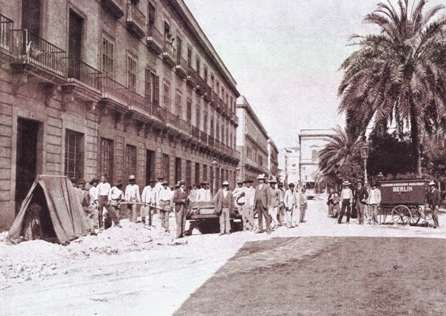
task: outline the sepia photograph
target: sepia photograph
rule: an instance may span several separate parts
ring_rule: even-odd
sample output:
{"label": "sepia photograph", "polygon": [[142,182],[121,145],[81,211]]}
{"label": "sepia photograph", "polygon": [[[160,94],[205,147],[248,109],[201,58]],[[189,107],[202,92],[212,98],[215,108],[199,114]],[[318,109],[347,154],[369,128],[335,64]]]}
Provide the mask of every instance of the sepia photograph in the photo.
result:
{"label": "sepia photograph", "polygon": [[446,276],[446,0],[0,0],[0,315],[17,316],[237,316],[446,316]]}

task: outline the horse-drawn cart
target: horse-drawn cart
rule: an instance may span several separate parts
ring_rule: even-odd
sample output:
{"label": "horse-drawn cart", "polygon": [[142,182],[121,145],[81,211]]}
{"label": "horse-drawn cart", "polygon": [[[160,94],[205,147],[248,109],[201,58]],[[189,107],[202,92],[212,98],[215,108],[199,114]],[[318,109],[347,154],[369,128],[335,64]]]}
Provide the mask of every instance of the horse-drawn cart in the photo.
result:
{"label": "horse-drawn cart", "polygon": [[428,180],[422,179],[408,179],[404,180],[397,180],[383,181],[380,183],[381,197],[381,205],[380,220],[382,224],[391,219],[394,224],[411,225],[417,225],[421,220],[426,224],[431,218],[431,211],[428,209],[427,204]]}

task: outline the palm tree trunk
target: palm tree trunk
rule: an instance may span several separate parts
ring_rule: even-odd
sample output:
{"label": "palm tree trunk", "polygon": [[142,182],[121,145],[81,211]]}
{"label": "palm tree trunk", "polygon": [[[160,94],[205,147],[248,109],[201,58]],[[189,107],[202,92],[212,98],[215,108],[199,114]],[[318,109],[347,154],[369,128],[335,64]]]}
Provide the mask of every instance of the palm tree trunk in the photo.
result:
{"label": "palm tree trunk", "polygon": [[412,145],[413,157],[415,164],[415,169],[417,177],[421,178],[422,175],[421,170],[421,166],[420,143],[420,139],[419,130],[418,117],[416,113],[416,110],[415,105],[412,101],[410,109],[411,122],[411,133]]}

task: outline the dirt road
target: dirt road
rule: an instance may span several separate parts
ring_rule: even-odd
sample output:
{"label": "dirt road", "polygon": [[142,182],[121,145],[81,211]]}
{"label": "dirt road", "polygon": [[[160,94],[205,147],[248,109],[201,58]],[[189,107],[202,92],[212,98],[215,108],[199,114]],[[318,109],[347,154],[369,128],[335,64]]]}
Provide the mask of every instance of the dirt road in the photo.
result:
{"label": "dirt road", "polygon": [[[422,293],[428,293],[427,303],[435,313],[445,306],[436,305],[437,297],[444,294],[434,282],[431,291],[425,292],[427,285],[435,278],[444,279],[444,240],[432,241],[426,238],[445,239],[446,230],[420,227],[360,226],[355,223],[339,225],[326,216],[324,200],[309,202],[307,222],[295,229],[280,229],[269,235],[240,232],[220,237],[215,234],[190,236],[183,242],[178,243],[169,236],[149,236],[131,227],[122,231],[116,230],[102,237],[100,246],[89,247],[90,251],[84,256],[65,256],[72,253],[68,247],[31,242],[13,246],[0,245],[0,267],[2,284],[8,284],[0,289],[0,314],[11,315],[171,315],[177,310],[178,315],[224,315],[243,310],[249,315],[254,309],[260,315],[297,315],[294,300],[308,304],[298,312],[304,315],[318,315],[314,306],[322,306],[328,315],[355,315],[358,299],[364,302],[363,306],[377,306],[384,300],[388,304],[394,301],[406,302],[413,294],[420,307]],[[379,296],[380,290],[387,291],[385,287],[401,289],[398,295]],[[412,271],[406,261],[420,253],[418,249],[423,253]],[[406,237],[413,245],[409,247],[406,239],[346,238],[355,236],[368,237]],[[32,268],[40,269],[46,273],[34,273],[25,278],[22,274]],[[280,312],[276,308],[281,296],[288,302]],[[228,297],[237,298],[233,308],[225,307]],[[201,302],[209,299],[216,300],[212,310]],[[407,284],[398,284],[396,275],[408,280]],[[248,291],[254,291],[248,303],[243,295]],[[446,219],[442,214],[440,221],[444,228]],[[121,239],[127,242],[119,247],[115,246]],[[75,254],[84,253],[80,249],[76,249]],[[106,249],[97,254],[95,249]],[[371,280],[382,280],[374,285]],[[141,237],[132,236],[133,232],[138,233]],[[357,283],[357,290],[350,286]],[[324,289],[328,283],[332,289]],[[363,287],[365,295],[359,295]],[[364,271],[356,274],[351,271]],[[343,296],[338,299],[337,292]]]}

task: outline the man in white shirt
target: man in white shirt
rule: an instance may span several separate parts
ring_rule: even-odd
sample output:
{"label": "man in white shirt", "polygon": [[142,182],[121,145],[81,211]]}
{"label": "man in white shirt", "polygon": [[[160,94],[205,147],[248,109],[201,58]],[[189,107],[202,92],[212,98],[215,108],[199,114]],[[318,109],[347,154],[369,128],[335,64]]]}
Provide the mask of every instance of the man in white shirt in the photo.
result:
{"label": "man in white shirt", "polygon": [[378,209],[380,205],[381,201],[381,192],[379,188],[378,189],[376,183],[371,183],[371,188],[369,194],[368,201],[373,225],[377,225],[378,223],[377,217],[378,215]]}
{"label": "man in white shirt", "polygon": [[349,186],[350,186],[350,182],[348,181],[344,181],[343,184],[343,188],[341,192],[341,196],[340,197],[342,205],[340,215],[338,219],[338,223],[341,224],[343,216],[345,211],[347,211],[347,219],[346,223],[350,223],[351,210],[351,206],[353,202],[353,193]]}
{"label": "man in white shirt", "polygon": [[148,226],[152,226],[152,214],[151,210],[152,204],[152,196],[153,196],[152,192],[154,189],[154,185],[155,181],[154,180],[150,180],[147,186],[145,186],[142,192],[141,196],[141,200],[143,204],[141,207],[141,219],[147,227]]}
{"label": "man in white shirt", "polygon": [[286,190],[284,198],[285,214],[285,224],[288,228],[292,228],[297,221],[297,210],[295,210],[296,206],[296,199],[294,190],[295,186],[294,183],[290,183],[287,190]]}
{"label": "man in white shirt", "polygon": [[244,189],[245,195],[245,203],[242,208],[242,214],[243,228],[245,231],[248,230],[254,230],[255,223],[254,222],[254,207],[255,189],[252,185],[253,181],[251,180],[246,180],[244,181],[245,185]]}
{"label": "man in white shirt", "polygon": [[139,187],[135,182],[136,179],[134,175],[130,175],[129,178],[129,183],[126,187],[125,192],[125,200],[128,204],[128,208],[131,208],[132,213],[130,219],[130,221],[135,222],[137,221],[137,204],[141,202],[140,192],[139,191]]}
{"label": "man in white shirt", "polygon": [[210,190],[207,182],[203,182],[201,185],[201,187],[197,192],[196,202],[212,201],[212,198]]}
{"label": "man in white shirt", "polygon": [[97,208],[98,202],[98,194],[97,189],[96,187],[98,183],[98,179],[94,178],[88,183],[90,184],[89,195],[90,206],[89,207],[93,215],[93,224],[95,229],[99,228],[98,213],[98,206]]}
{"label": "man in white shirt", "polygon": [[169,227],[169,221],[170,213],[172,209],[172,201],[173,193],[169,187],[167,181],[163,181],[162,183],[162,187],[158,194],[158,204],[160,208],[160,214],[161,226],[167,233],[170,232]]}
{"label": "man in white shirt", "polygon": [[105,174],[104,173],[101,177],[100,183],[96,186],[98,198],[98,211],[99,229],[103,228],[103,216],[104,208],[108,208],[108,199],[109,193],[111,189],[111,185],[107,182],[107,178]]}
{"label": "man in white shirt", "polygon": [[122,181],[119,181],[109,190],[108,201],[109,206],[107,208],[107,212],[104,221],[104,225],[105,229],[111,228],[112,220],[116,226],[121,228],[120,221],[120,202],[123,200],[124,196],[122,189],[123,184]]}

